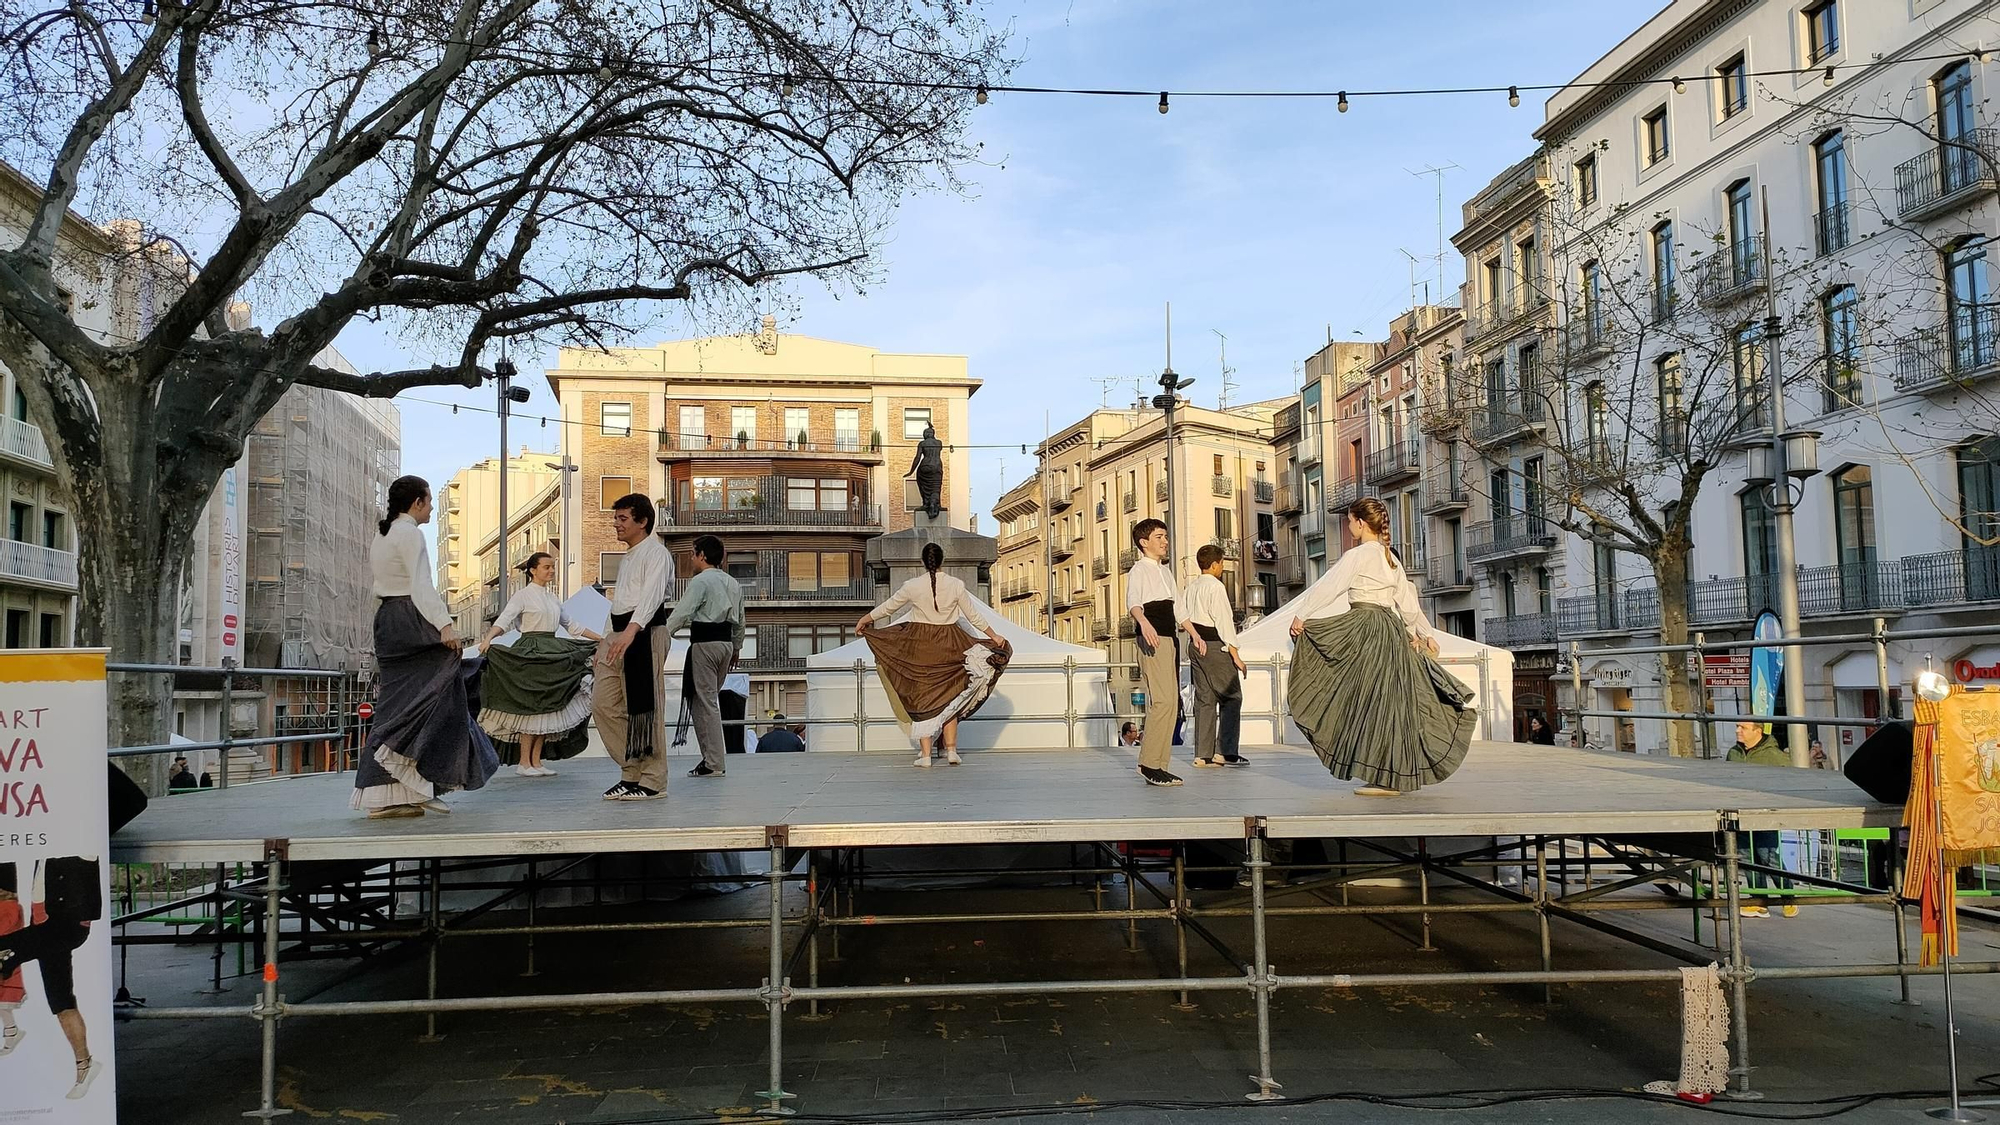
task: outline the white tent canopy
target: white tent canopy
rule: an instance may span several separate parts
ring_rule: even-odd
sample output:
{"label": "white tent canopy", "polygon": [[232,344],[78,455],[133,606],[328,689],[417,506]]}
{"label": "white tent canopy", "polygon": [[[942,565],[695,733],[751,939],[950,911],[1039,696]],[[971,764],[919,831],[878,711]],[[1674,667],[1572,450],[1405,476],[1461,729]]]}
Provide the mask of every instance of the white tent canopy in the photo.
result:
{"label": "white tent canopy", "polygon": [[[959,746],[966,749],[1004,748],[1037,749],[1104,746],[1110,743],[1111,719],[1093,718],[1067,722],[1066,714],[1106,715],[1110,710],[1107,655],[1102,649],[1067,643],[1027,630],[976,599],[980,611],[1013,648],[1013,659],[994,693],[975,716],[961,727]],[[808,743],[811,750],[853,750],[859,748],[854,720],[862,707],[867,717],[865,749],[902,750],[908,745],[876,673],[874,660],[864,639],[806,658]]]}

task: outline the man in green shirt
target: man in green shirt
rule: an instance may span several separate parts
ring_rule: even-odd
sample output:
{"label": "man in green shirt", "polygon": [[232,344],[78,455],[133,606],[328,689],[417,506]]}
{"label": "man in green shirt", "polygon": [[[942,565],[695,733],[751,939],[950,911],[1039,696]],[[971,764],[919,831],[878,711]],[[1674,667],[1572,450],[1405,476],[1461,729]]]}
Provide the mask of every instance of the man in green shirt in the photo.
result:
{"label": "man in green shirt", "polygon": [[721,539],[704,534],[693,541],[694,574],[663,628],[670,638],[684,625],[690,629],[690,647],[686,657],[693,693],[688,701],[702,760],[688,775],[695,778],[718,777],[727,773],[719,696],[729,669],[737,663],[744,635],[743,595],[740,583],[723,569],[724,549]]}
{"label": "man in green shirt", "polygon": [[[1736,725],[1737,741],[1727,753],[1726,760],[1765,766],[1790,767],[1790,754],[1760,723],[1743,722]],[[1778,831],[1758,831],[1739,835],[1739,848],[1747,841],[1753,862],[1762,866],[1784,869],[1781,836]],[[1770,914],[1768,902],[1761,900],[1742,906],[1739,914],[1747,918],[1768,918]],[[1750,872],[1748,880],[1753,888],[1766,887],[1766,878],[1761,872]],[[1768,885],[1790,891],[1792,884],[1789,879],[1776,876]],[[1798,906],[1788,903],[1781,908],[1785,917],[1796,917]]]}

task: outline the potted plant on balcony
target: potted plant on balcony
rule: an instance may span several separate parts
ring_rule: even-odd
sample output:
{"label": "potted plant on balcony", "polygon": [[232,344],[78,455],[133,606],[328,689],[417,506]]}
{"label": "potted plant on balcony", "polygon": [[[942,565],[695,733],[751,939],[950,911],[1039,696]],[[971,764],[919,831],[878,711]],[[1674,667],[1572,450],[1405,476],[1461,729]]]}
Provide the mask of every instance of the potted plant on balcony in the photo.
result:
{"label": "potted plant on balcony", "polygon": [[870,448],[870,452],[879,453],[882,448],[882,437],[880,429],[871,431]]}
{"label": "potted plant on balcony", "polygon": [[798,431],[795,440],[795,449],[802,451],[807,450],[809,443],[808,432],[804,428]]}
{"label": "potted plant on balcony", "polygon": [[746,430],[739,430],[736,436],[739,450],[747,449],[749,444],[749,436]]}

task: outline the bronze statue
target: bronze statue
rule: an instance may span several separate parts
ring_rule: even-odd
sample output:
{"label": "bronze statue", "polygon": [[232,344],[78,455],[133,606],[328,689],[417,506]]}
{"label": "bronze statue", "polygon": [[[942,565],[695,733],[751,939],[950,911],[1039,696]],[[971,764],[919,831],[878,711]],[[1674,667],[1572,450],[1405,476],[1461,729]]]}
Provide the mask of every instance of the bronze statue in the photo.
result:
{"label": "bronze statue", "polygon": [[906,479],[915,478],[919,487],[922,509],[929,518],[936,519],[942,509],[941,497],[943,472],[942,452],[944,444],[936,438],[934,428],[927,425],[916,449],[916,456]]}

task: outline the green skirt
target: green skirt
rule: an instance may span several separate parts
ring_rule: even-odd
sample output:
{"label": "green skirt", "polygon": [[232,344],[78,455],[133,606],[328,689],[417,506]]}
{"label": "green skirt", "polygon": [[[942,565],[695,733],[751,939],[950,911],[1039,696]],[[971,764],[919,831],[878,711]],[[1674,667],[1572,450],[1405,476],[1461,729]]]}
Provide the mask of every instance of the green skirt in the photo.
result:
{"label": "green skirt", "polygon": [[1403,620],[1386,606],[1355,604],[1347,613],[1308,621],[1293,653],[1286,690],[1291,717],[1305,734],[1333,776],[1407,792],[1447,779],[1463,761],[1477,720],[1471,692],[1434,659],[1413,649]]}
{"label": "green skirt", "polygon": [[586,739],[561,737],[582,732],[591,712],[591,669],[597,647],[596,642],[558,638],[552,633],[524,633],[510,646],[489,646],[480,679],[481,705],[479,724],[498,742],[517,743],[524,733],[547,736],[544,756],[559,760],[582,750]]}

